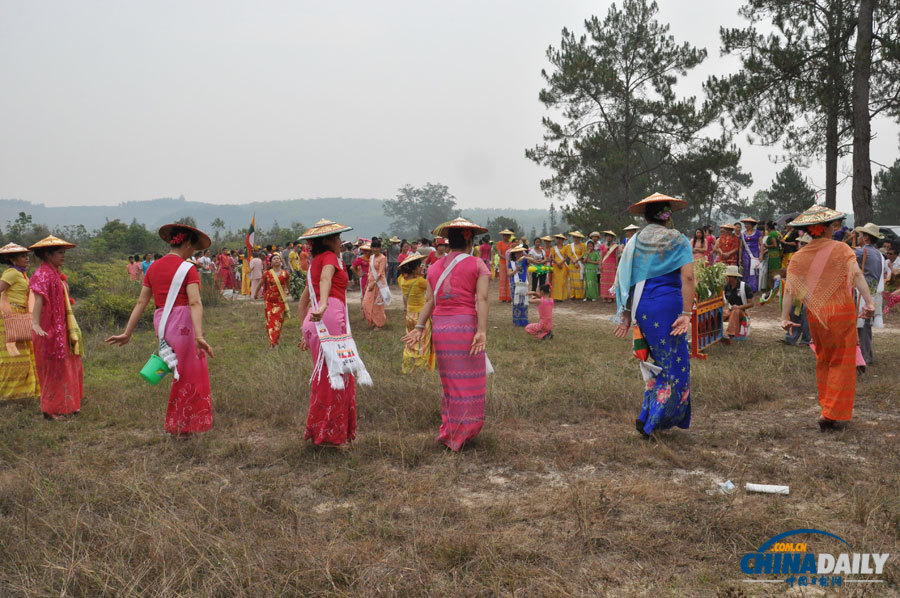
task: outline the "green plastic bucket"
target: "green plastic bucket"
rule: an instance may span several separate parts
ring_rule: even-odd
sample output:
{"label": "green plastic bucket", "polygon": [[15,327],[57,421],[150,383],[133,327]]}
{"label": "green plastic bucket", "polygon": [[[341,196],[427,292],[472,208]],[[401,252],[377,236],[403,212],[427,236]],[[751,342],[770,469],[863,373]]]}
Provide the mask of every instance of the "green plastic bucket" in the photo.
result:
{"label": "green plastic bucket", "polygon": [[156,385],[171,371],[165,362],[157,355],[153,354],[141,370],[139,375],[151,385]]}

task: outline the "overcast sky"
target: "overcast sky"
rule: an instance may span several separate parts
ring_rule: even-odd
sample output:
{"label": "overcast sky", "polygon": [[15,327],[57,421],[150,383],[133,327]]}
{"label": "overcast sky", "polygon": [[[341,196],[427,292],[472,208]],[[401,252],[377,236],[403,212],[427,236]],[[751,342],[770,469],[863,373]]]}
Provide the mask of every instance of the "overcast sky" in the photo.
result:
{"label": "overcast sky", "polygon": [[[391,197],[402,184],[446,183],[462,207],[545,208],[549,203],[538,187],[544,171],[524,157],[524,149],[541,141],[544,108],[537,100],[547,45],[558,43],[563,26],[581,31],[585,17],[605,14],[610,3],[577,0],[455,1],[342,0],[338,1],[176,1],[131,2],[0,0],[0,198],[18,198],[51,205],[106,204],[182,195],[197,202],[232,203],[314,197]],[[708,48],[710,56],[684,86],[695,94],[708,74],[734,70],[734,59],[719,57],[718,26],[740,26],[737,0],[660,0],[659,20],[670,23],[676,39]],[[778,168],[768,158],[779,150],[744,144],[744,167],[755,177],[754,189],[768,187]],[[874,124],[873,160],[889,164],[897,157],[897,126],[881,121]],[[825,185],[820,163],[806,171],[814,187]],[[849,208],[849,183],[839,189],[839,204]]]}

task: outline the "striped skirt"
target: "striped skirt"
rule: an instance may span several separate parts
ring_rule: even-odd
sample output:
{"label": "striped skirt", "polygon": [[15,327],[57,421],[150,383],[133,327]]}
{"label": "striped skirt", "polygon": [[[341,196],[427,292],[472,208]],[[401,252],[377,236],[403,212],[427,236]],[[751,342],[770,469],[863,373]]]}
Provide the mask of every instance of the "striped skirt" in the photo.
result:
{"label": "striped skirt", "polygon": [[437,360],[437,365],[443,389],[442,400],[442,422],[437,440],[455,451],[459,450],[466,441],[475,437],[483,426],[484,421],[486,386],[486,354],[469,355],[471,344],[477,328],[477,315],[440,316],[435,314],[432,318],[432,337]]}
{"label": "striped skirt", "polygon": [[[41,393],[36,367],[32,341],[24,341],[16,343],[16,348],[19,353],[18,357],[10,355],[6,347],[6,334],[2,319],[0,319],[0,400],[39,397]],[[24,309],[12,305],[13,312],[21,314],[28,312]]]}
{"label": "striped skirt", "polygon": [[858,335],[856,325],[856,308],[851,302],[844,305],[829,306],[817,317],[811,314],[808,319],[812,338],[815,344],[818,398],[823,417],[833,420],[845,421],[851,419],[855,397]]}

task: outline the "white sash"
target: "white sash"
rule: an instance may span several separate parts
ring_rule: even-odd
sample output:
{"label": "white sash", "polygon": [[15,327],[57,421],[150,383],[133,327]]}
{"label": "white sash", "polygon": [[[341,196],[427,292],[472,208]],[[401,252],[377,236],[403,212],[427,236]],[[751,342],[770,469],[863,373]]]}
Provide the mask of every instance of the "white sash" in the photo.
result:
{"label": "white sash", "polygon": [[166,325],[184,280],[188,272],[193,266],[190,262],[184,261],[179,267],[172,279],[158,327],[158,334],[159,344],[158,355],[163,360],[173,373],[174,380],[179,381],[179,374],[177,369],[178,361],[175,352],[165,340],[165,335]]}
{"label": "white sash", "polygon": [[[352,335],[348,308],[345,300],[345,308],[346,334],[338,336],[331,335],[322,320],[315,322],[317,334],[320,341],[320,351],[310,380],[311,384],[321,372],[323,365],[327,365],[330,386],[335,390],[344,390],[343,374],[350,373],[354,374],[358,383],[369,386],[373,385],[372,378],[366,369]],[[318,303],[311,280],[308,285],[309,295],[313,311],[318,308]],[[342,261],[338,260],[339,270],[345,270]]]}
{"label": "white sash", "polygon": [[754,257],[753,252],[751,251],[744,234],[741,234],[741,240],[744,248],[747,252],[750,257],[750,272],[745,275],[749,276],[754,275],[759,275],[760,265],[760,258]]}

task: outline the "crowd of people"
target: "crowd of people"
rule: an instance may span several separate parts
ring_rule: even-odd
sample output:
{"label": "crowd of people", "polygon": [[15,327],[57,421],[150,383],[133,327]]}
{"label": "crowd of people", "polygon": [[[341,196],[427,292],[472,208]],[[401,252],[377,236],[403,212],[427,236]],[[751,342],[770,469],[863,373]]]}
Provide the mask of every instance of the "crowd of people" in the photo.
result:
{"label": "crowd of people", "polygon": [[[620,231],[568,232],[526,240],[507,228],[494,243],[484,228],[461,217],[438,226],[431,237],[412,242],[400,238],[341,240],[352,228],[324,219],[287,246],[271,246],[241,253],[223,248],[213,257],[210,238],[198,229],[180,224],[163,225],[158,234],[171,250],[165,255],[129,256],[128,278],[141,284],[141,292],[124,332],[106,339],[113,346],[128,343],[146,306],[155,302],[154,327],[174,377],[165,418],[165,431],[179,437],[204,432],[213,425],[208,359],[214,352],[203,336],[202,284],[212,285],[227,297],[246,296],[264,301],[265,326],[271,348],[278,346],[293,294],[302,330],[301,349],[311,351],[313,366],[306,437],[318,445],[346,446],[356,435],[355,383],[372,384],[351,333],[347,293],[358,287],[363,318],[371,331],[385,328],[395,285],[405,308],[401,374],[438,369],[443,390],[439,442],[456,451],[477,435],[483,426],[487,375],[493,370],[485,352],[490,281],[496,278],[499,302],[511,304],[512,324],[540,340],[553,339],[553,305],[563,301],[616,303],[619,322],[613,334],[622,339],[629,333],[644,383],[643,402],[634,426],[643,437],[670,427],[688,428],[691,418],[690,355],[688,339],[695,302],[695,267],[724,264],[723,340],[747,338],[753,303],[779,300],[786,343],[810,345],[815,350],[822,430],[838,427],[851,418],[857,374],[873,363],[872,328],[883,324],[878,316],[900,301],[898,246],[886,242],[875,224],[847,229],[842,213],[815,205],[778,231],[773,221],[759,225],[752,217],[733,223],[697,229],[689,238],[673,227],[673,215],[687,203],[659,193],[633,204],[629,212],[644,219],[644,226],[630,225]],[[72,244],[51,236],[27,248],[12,243],[0,249],[0,259],[10,265],[0,280],[0,305],[5,343],[0,349],[0,398],[41,396],[41,410],[50,420],[78,413],[83,392],[82,341],[61,267]],[[28,255],[33,252],[41,263],[29,280]],[[537,306],[538,321],[529,322],[528,306]]]}

